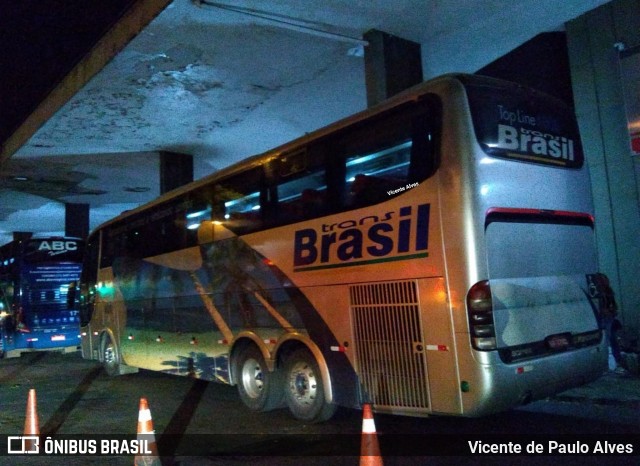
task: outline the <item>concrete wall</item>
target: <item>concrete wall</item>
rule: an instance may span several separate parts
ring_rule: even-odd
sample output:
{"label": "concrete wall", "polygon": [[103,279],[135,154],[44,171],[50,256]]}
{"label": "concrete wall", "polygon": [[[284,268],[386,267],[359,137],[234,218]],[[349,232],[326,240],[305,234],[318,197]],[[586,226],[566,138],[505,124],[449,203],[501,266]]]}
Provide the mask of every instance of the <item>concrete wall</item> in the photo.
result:
{"label": "concrete wall", "polygon": [[576,109],[587,159],[591,172],[596,215],[596,229],[601,270],[609,276],[619,304],[619,316],[628,339],[637,341],[640,336],[640,207],[638,187],[638,157],[631,154],[619,64],[620,52],[613,44],[622,42],[627,49],[640,45],[640,0],[615,0],[566,24],[571,72]]}

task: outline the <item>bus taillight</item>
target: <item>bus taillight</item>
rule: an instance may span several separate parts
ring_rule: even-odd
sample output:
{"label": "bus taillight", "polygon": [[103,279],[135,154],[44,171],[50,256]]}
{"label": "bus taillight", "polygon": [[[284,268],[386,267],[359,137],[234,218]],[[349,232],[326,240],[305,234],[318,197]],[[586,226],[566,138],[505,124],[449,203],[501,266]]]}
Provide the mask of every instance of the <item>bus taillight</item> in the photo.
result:
{"label": "bus taillight", "polygon": [[484,280],[473,285],[469,290],[467,296],[467,307],[469,319],[470,336],[473,347],[478,350],[486,351],[496,349],[495,326],[494,328],[492,298],[490,286],[488,280]]}

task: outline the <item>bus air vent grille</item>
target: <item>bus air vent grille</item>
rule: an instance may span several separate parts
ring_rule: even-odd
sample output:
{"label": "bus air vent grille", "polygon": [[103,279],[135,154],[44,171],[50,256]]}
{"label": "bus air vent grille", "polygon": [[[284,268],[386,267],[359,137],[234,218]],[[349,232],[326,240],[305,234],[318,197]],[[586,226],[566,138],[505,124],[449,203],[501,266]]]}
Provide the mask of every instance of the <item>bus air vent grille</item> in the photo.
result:
{"label": "bus air vent grille", "polygon": [[361,382],[363,400],[373,403],[378,408],[386,409],[419,410],[428,408],[428,393],[425,356],[423,351],[417,351],[423,341],[416,281],[394,281],[350,286],[350,310],[354,333],[354,341],[356,353],[356,369]]}

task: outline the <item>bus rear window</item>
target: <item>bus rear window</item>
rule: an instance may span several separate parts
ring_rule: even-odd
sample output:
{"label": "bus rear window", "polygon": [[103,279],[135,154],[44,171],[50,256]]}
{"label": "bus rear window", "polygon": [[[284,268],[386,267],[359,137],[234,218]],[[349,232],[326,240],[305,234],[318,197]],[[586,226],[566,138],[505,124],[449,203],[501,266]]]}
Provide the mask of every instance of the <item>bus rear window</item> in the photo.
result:
{"label": "bus rear window", "polygon": [[567,168],[579,168],[583,166],[584,158],[576,121],[571,109],[560,101],[530,89],[519,86],[503,85],[498,81],[488,80],[466,85],[476,136],[484,151],[491,156],[521,161]]}

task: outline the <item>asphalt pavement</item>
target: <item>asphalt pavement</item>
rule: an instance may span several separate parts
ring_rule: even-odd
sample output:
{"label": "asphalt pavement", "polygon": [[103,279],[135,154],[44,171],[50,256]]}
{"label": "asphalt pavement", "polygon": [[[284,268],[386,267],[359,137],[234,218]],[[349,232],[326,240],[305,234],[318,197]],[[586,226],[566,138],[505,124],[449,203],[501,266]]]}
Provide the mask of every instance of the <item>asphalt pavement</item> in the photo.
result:
{"label": "asphalt pavement", "polygon": [[[628,367],[631,369],[622,372],[608,371],[595,381],[585,385],[565,391],[556,395],[520,408],[527,411],[544,412],[555,415],[564,415],[573,416],[587,420],[601,421],[605,420],[620,427],[625,425],[628,433],[640,433],[640,375],[636,358]],[[632,357],[637,358],[637,353]]]}
{"label": "asphalt pavement", "polygon": [[588,401],[594,404],[607,405],[618,405],[623,404],[636,407],[640,412],[640,374],[629,371],[620,372],[612,371],[608,371],[595,381],[589,384],[566,391],[553,397],[553,399],[560,401]]}

